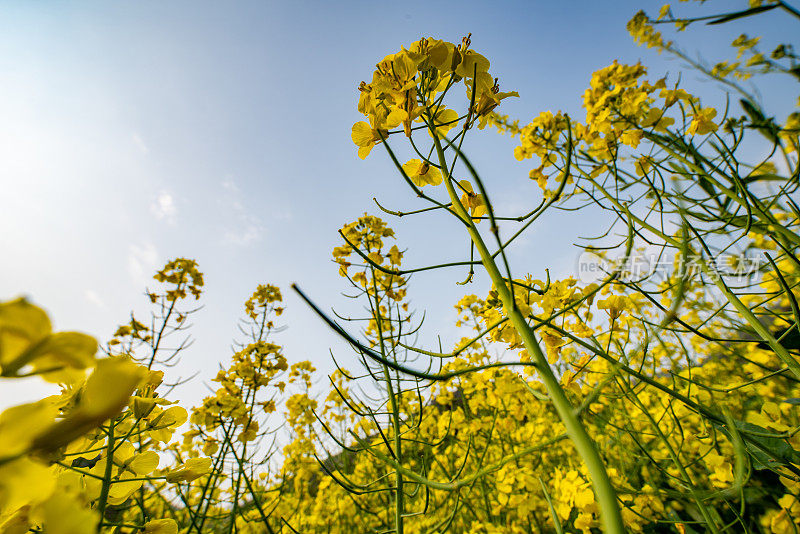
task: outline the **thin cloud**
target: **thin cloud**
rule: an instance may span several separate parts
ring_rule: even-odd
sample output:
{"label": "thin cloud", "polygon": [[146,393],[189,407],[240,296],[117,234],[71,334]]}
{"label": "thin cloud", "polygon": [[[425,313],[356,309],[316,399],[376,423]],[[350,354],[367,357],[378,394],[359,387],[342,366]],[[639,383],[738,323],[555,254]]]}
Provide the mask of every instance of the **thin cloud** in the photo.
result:
{"label": "thin cloud", "polygon": [[146,286],[157,266],[158,253],[154,245],[150,242],[146,242],[140,245],[133,244],[129,246],[128,263],[128,267],[129,273],[133,281],[140,287]]}
{"label": "thin cloud", "polygon": [[175,204],[173,196],[169,192],[161,191],[153,203],[151,203],[151,211],[156,218],[160,220],[165,220],[170,223],[174,223],[177,215],[177,208]]}
{"label": "thin cloud", "polygon": [[107,305],[95,290],[87,289],[84,294],[86,300],[93,304],[97,307],[101,309],[106,309]]}
{"label": "thin cloud", "polygon": [[230,243],[237,246],[246,246],[261,239],[264,232],[264,227],[260,217],[248,211],[243,202],[243,194],[235,182],[231,178],[227,178],[220,183],[225,193],[220,201],[223,206],[223,211],[226,221],[223,239],[226,243]]}
{"label": "thin cloud", "polygon": [[132,133],[132,139],[134,143],[140,150],[144,154],[149,154],[149,149],[141,137],[138,133]]}
{"label": "thin cloud", "polygon": [[281,221],[290,221],[294,219],[294,215],[290,207],[286,206],[273,209],[270,214],[272,218]]}
{"label": "thin cloud", "polygon": [[222,188],[234,195],[239,195],[241,192],[240,188],[236,185],[230,177],[229,177],[224,180],[221,183]]}

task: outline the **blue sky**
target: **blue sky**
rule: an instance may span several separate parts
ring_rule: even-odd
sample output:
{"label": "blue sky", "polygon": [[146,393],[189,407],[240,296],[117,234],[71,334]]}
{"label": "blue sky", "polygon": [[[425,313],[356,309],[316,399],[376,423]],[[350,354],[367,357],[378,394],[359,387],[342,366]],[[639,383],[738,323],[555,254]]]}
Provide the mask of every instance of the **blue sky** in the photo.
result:
{"label": "blue sky", "polygon": [[[364,212],[377,213],[372,197],[395,209],[419,208],[380,149],[361,162],[349,137],[352,124],[361,119],[356,110],[358,82],[370,78],[376,61],[425,35],[457,42],[470,31],[474,48],[489,58],[503,90],[517,90],[522,98],[505,100],[501,111],[526,122],[541,111],[563,109],[581,118],[580,97],[593,71],[615,60],[648,63],[653,80],[668,70],[675,76],[681,64],[633,45],[624,25],[640,7],[656,14],[661,3],[628,1],[520,2],[316,2],[5,2],[0,23],[0,242],[0,300],[25,294],[50,311],[57,328],[83,330],[105,340],[133,309],[145,310],[143,292],[154,270],[176,255],[197,259],[206,275],[206,292],[193,329],[195,342],[178,370],[185,376],[199,371],[197,382],[183,387],[179,396],[194,403],[205,393],[201,381],[214,375],[219,361],[227,361],[244,301],[258,283],[274,283],[284,289],[289,329],[278,337],[291,361],[308,359],[328,371],[330,346],[345,364],[351,355],[287,288],[296,281],[324,308],[352,309],[340,293],[348,288],[330,260],[338,229]],[[555,214],[531,230],[512,255],[518,272],[571,274],[577,254],[570,244],[598,229],[590,214]],[[488,131],[475,133],[465,146],[501,208],[520,210],[538,201],[538,188],[526,178],[531,163],[513,160],[513,140]],[[408,265],[465,259],[468,242],[453,221],[437,215],[392,220]],[[488,287],[482,278],[466,289],[456,285],[467,273],[456,270],[413,278],[410,291],[414,307],[427,310],[425,340],[440,332],[446,345],[455,340],[453,303],[466,291],[484,295]],[[685,47],[709,58],[729,57],[728,43],[743,30],[736,25],[685,34]],[[755,24],[773,37],[791,36],[793,28],[769,14]],[[691,74],[685,82],[705,90]]]}

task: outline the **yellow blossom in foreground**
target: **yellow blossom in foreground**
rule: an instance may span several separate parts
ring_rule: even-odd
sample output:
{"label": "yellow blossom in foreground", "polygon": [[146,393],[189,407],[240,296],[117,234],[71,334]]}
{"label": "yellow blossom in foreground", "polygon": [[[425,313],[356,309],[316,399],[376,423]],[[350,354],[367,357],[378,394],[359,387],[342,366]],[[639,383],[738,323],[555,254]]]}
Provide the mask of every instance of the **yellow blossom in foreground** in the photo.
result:
{"label": "yellow blossom in foreground", "polygon": [[189,458],[180,469],[171,472],[166,475],[166,480],[169,482],[190,482],[210,472],[212,464],[212,458]]}
{"label": "yellow blossom in foreground", "polygon": [[463,206],[470,214],[473,219],[479,222],[481,217],[485,216],[487,212],[486,204],[483,195],[475,193],[471,183],[466,180],[461,180],[459,183],[463,191],[460,201]]}
{"label": "yellow blossom in foreground", "polygon": [[178,530],[178,524],[172,519],[159,519],[150,521],[145,524],[144,533],[147,534],[177,534]]}
{"label": "yellow blossom in foreground", "polygon": [[379,130],[371,127],[368,123],[362,121],[354,124],[352,128],[351,137],[354,143],[359,147],[358,151],[358,155],[361,159],[365,159],[372,149],[374,145],[382,141],[383,137],[389,134],[384,130]]}
{"label": "yellow blossom in foreground", "polygon": [[694,115],[691,124],[687,130],[687,134],[692,135],[705,135],[717,130],[718,125],[714,123],[712,119],[716,116],[717,112],[715,108],[705,108],[698,111]]}
{"label": "yellow blossom in foreground", "polygon": [[402,167],[411,181],[418,187],[422,187],[426,185],[438,185],[442,183],[442,175],[439,169],[417,159],[412,159],[405,163]]}

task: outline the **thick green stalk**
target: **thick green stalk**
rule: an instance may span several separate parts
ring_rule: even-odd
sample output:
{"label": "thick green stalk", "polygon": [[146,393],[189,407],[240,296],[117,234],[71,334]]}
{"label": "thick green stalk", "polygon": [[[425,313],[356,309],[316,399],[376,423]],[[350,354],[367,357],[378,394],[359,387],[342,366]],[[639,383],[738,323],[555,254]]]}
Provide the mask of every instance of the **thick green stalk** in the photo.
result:
{"label": "thick green stalk", "polygon": [[115,420],[109,420],[109,427],[107,435],[106,461],[101,490],[97,507],[101,521],[96,530],[100,532],[105,515],[105,511],[107,504],[111,483],[111,476],[113,467],[114,445],[114,438]]}
{"label": "thick green stalk", "polygon": [[[395,534],[404,534],[404,502],[403,475],[399,467],[402,466],[402,444],[400,430],[400,419],[399,408],[390,373],[388,366],[384,364],[383,368],[387,389],[387,393],[391,401],[395,456],[399,465],[395,469]],[[377,286],[375,282],[375,274],[373,269],[372,276],[375,305],[375,319],[378,332],[380,352],[383,357],[387,358],[384,341],[380,303]]]}
{"label": "thick green stalk", "polygon": [[[403,534],[404,530],[404,500],[403,475],[400,469],[395,469],[395,530],[396,534]],[[393,417],[393,425],[395,452],[399,466],[402,459],[399,410],[396,397],[391,384],[391,379],[388,367],[384,366],[384,370],[387,375],[386,379],[390,394]]]}
{"label": "thick green stalk", "polygon": [[522,339],[525,348],[536,364],[541,379],[556,410],[574,446],[586,465],[601,512],[601,521],[604,531],[610,534],[623,534],[625,529],[615,491],[609,478],[602,460],[595,446],[552,370],[535,337],[533,330],[517,307],[505,280],[470,216],[462,205],[452,184],[441,143],[435,131],[431,129],[445,183],[455,212],[467,226],[470,237],[480,256],[483,265],[490,277],[507,312],[508,317]]}

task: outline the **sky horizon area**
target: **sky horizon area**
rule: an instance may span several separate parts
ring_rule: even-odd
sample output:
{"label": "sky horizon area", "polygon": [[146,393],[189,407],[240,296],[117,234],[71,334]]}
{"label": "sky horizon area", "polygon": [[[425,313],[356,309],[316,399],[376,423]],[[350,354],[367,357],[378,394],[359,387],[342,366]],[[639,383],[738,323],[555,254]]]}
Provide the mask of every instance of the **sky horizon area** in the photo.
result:
{"label": "sky horizon area", "polygon": [[[106,342],[133,309],[140,319],[147,318],[146,286],[156,287],[151,275],[175,256],[196,259],[207,283],[191,333],[194,341],[171,378],[197,376],[173,395],[185,405],[199,403],[220,364],[228,363],[245,301],[260,283],[280,286],[287,310],[279,320],[289,328],[275,336],[290,362],[308,359],[323,373],[332,371],[331,351],[344,366],[355,365],[355,355],[288,287],[295,282],[324,309],[352,313],[360,308],[340,295],[349,289],[332,260],[331,250],[340,243],[336,230],[366,212],[381,216],[395,229],[406,267],[468,259],[469,244],[455,222],[440,214],[398,218],[380,214],[373,197],[392,211],[424,208],[402,182],[381,146],[362,162],[350,137],[352,124],[363,119],[356,109],[359,82],[370,79],[375,63],[426,35],[454,42],[471,31],[473,48],[489,59],[502,91],[518,91],[521,98],[505,100],[498,111],[526,123],[541,112],[563,110],[582,120],[581,98],[593,72],[616,60],[648,65],[651,79],[678,79],[681,63],[634,44],[624,26],[640,8],[655,16],[662,2],[621,0],[617,2],[500,2],[490,7],[484,2],[233,2],[4,2],[0,19],[0,198],[0,302],[24,295],[48,311],[56,330],[79,330]],[[547,216],[521,239],[511,255],[517,271],[543,278],[548,267],[554,277],[574,276],[580,237],[595,235],[599,227],[590,214],[562,212]],[[533,162],[513,159],[516,140],[488,129],[471,133],[464,149],[484,179],[499,210],[516,214],[538,203],[541,190],[527,177]],[[430,349],[440,335],[444,347],[459,340],[454,305],[464,293],[485,296],[490,286],[483,277],[464,287],[465,268],[412,276],[409,291],[411,306],[427,317],[420,339]],[[742,30],[734,23],[709,30],[693,27],[679,36],[683,49],[715,61],[735,55],[729,44]],[[39,398],[39,392],[22,381],[0,380],[0,404],[5,406]],[[789,39],[793,31],[776,15],[767,14],[747,23],[773,40]],[[700,94],[718,89],[692,74],[682,81]],[[675,8],[690,10],[698,7],[676,3]]]}

